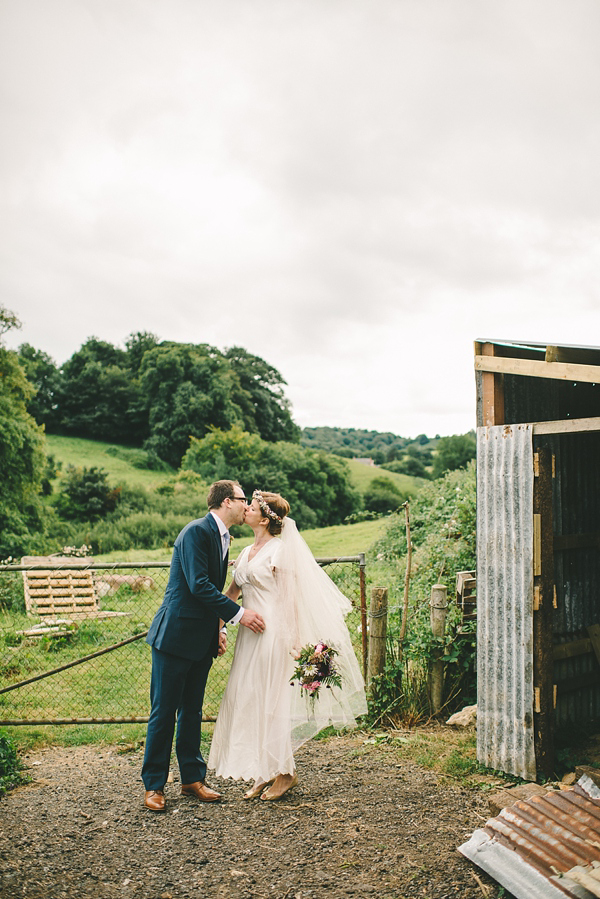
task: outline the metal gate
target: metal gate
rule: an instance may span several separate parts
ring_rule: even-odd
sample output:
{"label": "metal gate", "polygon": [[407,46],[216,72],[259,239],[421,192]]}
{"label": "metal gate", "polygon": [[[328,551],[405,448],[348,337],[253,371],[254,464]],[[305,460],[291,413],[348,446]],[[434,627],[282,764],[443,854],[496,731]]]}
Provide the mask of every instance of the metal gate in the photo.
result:
{"label": "metal gate", "polygon": [[[0,566],[0,725],[93,724],[146,722],[148,718],[151,653],[144,639],[151,621],[162,600],[169,574],[169,563],[134,563],[94,564],[75,559],[52,563]],[[366,668],[365,558],[364,554],[317,560],[354,606],[346,621],[358,656]],[[227,652],[213,663],[204,700],[204,721],[215,720],[232,661],[234,640],[230,640]]]}

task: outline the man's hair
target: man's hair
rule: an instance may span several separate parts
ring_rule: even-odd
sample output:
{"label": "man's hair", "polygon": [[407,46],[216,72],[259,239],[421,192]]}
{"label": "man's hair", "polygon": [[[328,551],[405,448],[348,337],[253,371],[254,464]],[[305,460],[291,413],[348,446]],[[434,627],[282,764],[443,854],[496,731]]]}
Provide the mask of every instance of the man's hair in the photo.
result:
{"label": "man's hair", "polygon": [[211,485],[207,498],[208,510],[219,508],[227,498],[233,499],[235,494],[234,491],[235,486],[241,487],[237,481],[229,480],[219,480]]}

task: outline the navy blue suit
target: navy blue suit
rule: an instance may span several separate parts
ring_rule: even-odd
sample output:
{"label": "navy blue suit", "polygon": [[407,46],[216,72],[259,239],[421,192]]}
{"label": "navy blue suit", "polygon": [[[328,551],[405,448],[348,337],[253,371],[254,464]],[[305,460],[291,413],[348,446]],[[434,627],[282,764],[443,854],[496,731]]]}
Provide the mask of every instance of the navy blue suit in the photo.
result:
{"label": "navy blue suit", "polygon": [[239,606],[222,594],[227,570],[227,556],[223,559],[221,538],[218,526],[213,516],[209,514],[186,525],[175,541],[168,583],[163,601],[152,622],[146,640],[152,647],[151,712],[149,719],[142,776],[146,790],[162,790],[167,779],[176,718],[177,722],[176,751],[182,784],[205,781],[206,765],[200,751],[200,738],[203,700],[207,677],[214,657],[218,655],[219,618],[229,621],[239,610]]}

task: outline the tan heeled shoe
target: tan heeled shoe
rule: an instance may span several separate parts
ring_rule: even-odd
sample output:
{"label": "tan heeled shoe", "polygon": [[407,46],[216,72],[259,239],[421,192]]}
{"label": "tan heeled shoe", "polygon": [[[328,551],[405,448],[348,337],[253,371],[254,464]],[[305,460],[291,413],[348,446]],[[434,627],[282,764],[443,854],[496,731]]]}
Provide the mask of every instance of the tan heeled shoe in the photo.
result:
{"label": "tan heeled shoe", "polygon": [[247,791],[243,796],[243,800],[251,800],[257,798],[274,782],[274,778],[266,782],[255,783],[252,788]]}
{"label": "tan heeled shoe", "polygon": [[270,789],[265,790],[262,794],[260,798],[265,801],[273,801],[281,799],[283,796],[296,786],[298,782],[298,778],[296,773],[295,773],[292,780],[286,788],[280,793],[273,794]]}

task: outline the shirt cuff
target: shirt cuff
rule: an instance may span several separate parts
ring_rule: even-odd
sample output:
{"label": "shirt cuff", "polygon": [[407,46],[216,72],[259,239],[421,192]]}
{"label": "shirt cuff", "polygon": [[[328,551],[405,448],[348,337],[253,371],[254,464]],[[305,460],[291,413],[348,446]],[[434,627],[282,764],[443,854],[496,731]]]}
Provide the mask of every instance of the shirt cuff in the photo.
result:
{"label": "shirt cuff", "polygon": [[243,615],[244,609],[243,607],[240,607],[238,611],[227,623],[227,624],[234,625],[238,624],[241,619],[242,615]]}

